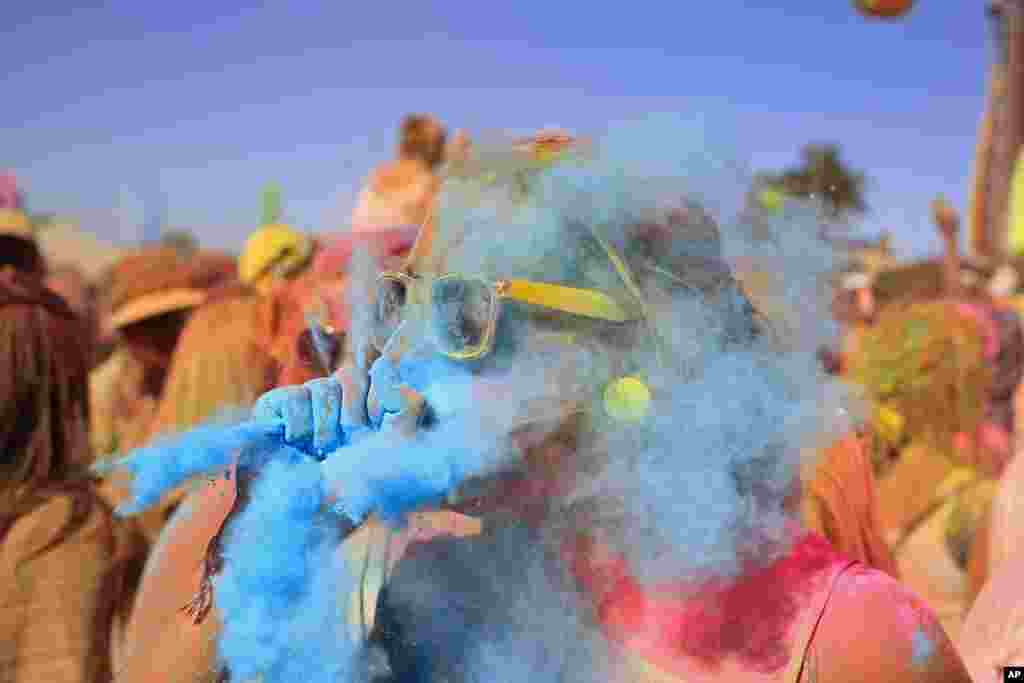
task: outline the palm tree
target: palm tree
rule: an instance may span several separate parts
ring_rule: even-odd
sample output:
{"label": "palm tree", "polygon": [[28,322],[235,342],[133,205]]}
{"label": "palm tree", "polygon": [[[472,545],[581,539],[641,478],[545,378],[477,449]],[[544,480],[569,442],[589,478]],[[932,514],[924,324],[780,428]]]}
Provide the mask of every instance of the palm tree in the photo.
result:
{"label": "palm tree", "polygon": [[829,219],[838,220],[852,214],[864,214],[868,209],[863,193],[866,180],[864,174],[850,169],[842,159],[839,146],[835,144],[808,144],[801,151],[802,164],[770,177],[770,181],[787,195],[818,200],[822,202]]}

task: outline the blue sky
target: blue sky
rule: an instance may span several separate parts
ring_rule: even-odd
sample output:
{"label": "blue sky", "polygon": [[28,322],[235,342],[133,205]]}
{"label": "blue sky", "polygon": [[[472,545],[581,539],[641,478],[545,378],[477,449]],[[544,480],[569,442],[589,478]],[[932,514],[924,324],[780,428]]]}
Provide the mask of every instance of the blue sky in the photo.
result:
{"label": "blue sky", "polygon": [[410,111],[432,111],[453,128],[527,130],[553,123],[581,132],[648,112],[692,111],[736,121],[737,140],[755,167],[774,168],[796,161],[801,144],[831,139],[841,143],[850,162],[872,176],[865,232],[890,228],[900,255],[923,255],[939,249],[928,219],[928,201],[940,191],[964,207],[990,52],[983,0],[921,0],[908,20],[893,24],[865,22],[846,0],[705,0],[615,3],[537,2],[316,2],[300,0],[252,4],[190,0],[168,3],[116,0],[81,9],[57,0],[34,0],[5,6],[6,33],[0,45],[4,75],[0,111],[0,167],[11,167],[22,180],[33,208],[83,216],[86,226],[107,239],[138,240],[145,213],[166,202],[170,222],[192,228],[211,246],[237,247],[258,219],[260,188],[270,180],[282,185],[288,216],[309,230],[341,229],[360,181],[372,164],[391,155],[398,118]]}

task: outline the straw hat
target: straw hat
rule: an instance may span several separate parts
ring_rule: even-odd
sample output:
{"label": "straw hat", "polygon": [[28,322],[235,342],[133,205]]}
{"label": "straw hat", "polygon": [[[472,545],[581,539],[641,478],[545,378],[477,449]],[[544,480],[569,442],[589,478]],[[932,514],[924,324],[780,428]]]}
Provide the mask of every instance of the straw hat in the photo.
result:
{"label": "straw hat", "polygon": [[205,301],[209,289],[220,282],[230,280],[235,273],[233,260],[222,255],[201,252],[184,256],[174,248],[162,247],[145,250],[124,258],[115,266],[112,278],[109,304],[111,312],[108,324],[111,329],[118,330],[135,323],[168,313],[194,308]]}
{"label": "straw hat", "polygon": [[23,211],[13,209],[0,209],[0,235],[16,237],[30,240],[34,239],[34,234],[31,222]]}
{"label": "straw hat", "polygon": [[137,322],[176,311],[191,309],[198,306],[206,300],[206,292],[195,289],[183,288],[156,293],[141,297],[125,305],[113,313],[110,319],[110,325],[115,331]]}

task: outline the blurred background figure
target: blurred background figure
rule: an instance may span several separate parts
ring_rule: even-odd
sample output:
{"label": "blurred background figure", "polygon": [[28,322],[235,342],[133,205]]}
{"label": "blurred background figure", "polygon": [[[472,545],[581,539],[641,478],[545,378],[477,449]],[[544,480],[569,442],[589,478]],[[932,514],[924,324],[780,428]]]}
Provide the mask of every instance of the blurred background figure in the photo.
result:
{"label": "blurred background figure", "polygon": [[48,266],[45,283],[48,288],[63,298],[82,321],[86,337],[82,340],[90,344],[90,367],[97,365],[104,350],[99,348],[99,325],[97,291],[78,267],[68,264],[58,264]]}
{"label": "blurred background figure", "polygon": [[280,363],[277,385],[297,384],[329,375],[345,360],[351,319],[351,296],[348,285],[353,256],[358,251],[364,251],[380,268],[401,268],[423,231],[414,226],[399,226],[370,232],[353,232],[322,235],[319,240],[322,245],[308,273],[297,279],[275,298],[276,327],[270,336],[276,357]]}
{"label": "blurred background figure", "polygon": [[[268,325],[267,301],[253,290],[236,283],[220,286],[210,291],[203,303],[194,310],[184,324],[169,362],[165,380],[152,417],[140,442],[144,444],[197,426],[235,411],[247,410],[262,393],[275,386],[278,366],[265,344],[264,335]],[[153,543],[189,488],[184,485],[137,519],[148,540]]]}
{"label": "blurred background figure", "polygon": [[309,267],[316,250],[316,243],[313,237],[284,224],[271,224],[262,226],[248,236],[239,260],[239,277],[242,282],[265,294],[299,276]]}
{"label": "blurred background figure", "polygon": [[844,555],[898,579],[900,570],[885,538],[879,518],[877,481],[867,439],[860,435],[850,435],[826,449],[804,474],[805,488],[802,503],[803,520],[806,525],[826,538],[834,548]]}
{"label": "blurred background figure", "polygon": [[469,161],[473,147],[472,141],[468,133],[464,130],[457,130],[446,142],[444,157],[444,168],[445,174],[462,175],[462,171],[464,167]]}
{"label": "blurred background figure", "polygon": [[146,440],[189,429],[217,416],[218,412],[231,408],[247,408],[272,385],[276,375],[276,366],[264,347],[261,335],[267,326],[264,302],[255,291],[240,285],[228,285],[211,291],[205,302],[196,309],[185,324],[172,356],[157,411]]}
{"label": "blurred background figure", "polygon": [[95,373],[90,382],[93,393],[94,415],[92,439],[96,455],[101,456],[141,445],[147,433],[155,404],[162,391],[170,360],[182,328],[190,312],[205,300],[208,288],[235,278],[234,259],[216,254],[197,253],[185,259],[176,249],[158,247],[145,249],[118,262],[111,277],[108,307],[110,313],[103,325],[119,337],[119,348]]}
{"label": "blurred background figure", "polygon": [[838,350],[823,348],[819,350],[819,356],[826,371],[830,374],[844,374],[849,355],[856,353],[863,333],[871,325],[877,312],[873,291],[874,279],[873,274],[860,269],[849,269],[839,275],[835,284],[832,309],[833,316],[840,328],[839,333],[840,344]]}
{"label": "blurred background figure", "polygon": [[[330,373],[334,359],[339,355],[334,309],[344,298],[336,273],[328,273],[312,268],[324,248],[324,239],[302,232],[283,222],[279,196],[272,187],[265,192],[262,225],[247,238],[239,262],[239,278],[242,283],[250,287],[265,299],[264,328],[261,333],[261,342],[276,365],[275,383],[299,377],[301,381]],[[314,334],[319,340],[319,346],[313,344]]]}
{"label": "blurred background figure", "polygon": [[111,680],[112,649],[120,638],[119,625],[125,621],[131,602],[130,588],[135,584],[145,548],[131,521],[115,520],[86,469],[91,461],[87,430],[89,417],[86,330],[70,308],[34,278],[8,270],[0,274],[0,451],[0,635],[0,680],[16,683],[35,681],[86,683]]}
{"label": "blurred background figure", "polygon": [[351,219],[352,230],[358,232],[407,225],[421,225],[428,219],[439,185],[439,179],[436,172],[444,160],[447,135],[444,126],[432,116],[412,113],[404,118],[400,127],[396,159],[381,164],[370,173],[358,198]]}
{"label": "blurred background figure", "polygon": [[0,268],[11,268],[40,279],[45,274],[46,264],[36,242],[31,223],[27,215],[18,208],[0,208]]}
{"label": "blurred background figure", "polygon": [[300,231],[284,222],[281,194],[276,186],[271,185],[263,191],[263,210],[260,227],[249,235],[243,248],[238,265],[239,279],[245,284],[253,287],[263,294],[269,294],[274,288],[291,280],[305,272],[311,263],[318,246],[313,236]]}

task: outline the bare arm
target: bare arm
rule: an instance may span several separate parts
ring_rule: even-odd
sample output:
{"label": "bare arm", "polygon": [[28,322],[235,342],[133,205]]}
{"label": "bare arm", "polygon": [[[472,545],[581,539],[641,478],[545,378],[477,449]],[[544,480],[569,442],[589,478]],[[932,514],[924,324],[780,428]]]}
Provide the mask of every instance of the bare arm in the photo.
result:
{"label": "bare arm", "polygon": [[862,681],[886,681],[890,683],[969,683],[971,679],[956,649],[932,612],[903,585],[883,573],[858,567],[842,577],[813,643],[803,678],[804,683],[816,680],[831,683],[858,683]]}

